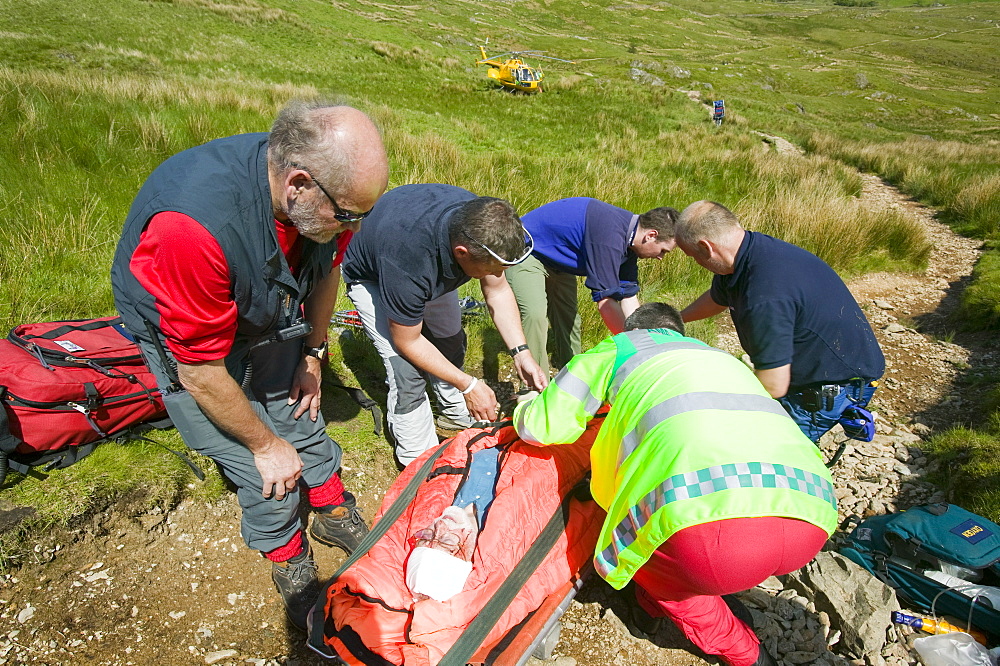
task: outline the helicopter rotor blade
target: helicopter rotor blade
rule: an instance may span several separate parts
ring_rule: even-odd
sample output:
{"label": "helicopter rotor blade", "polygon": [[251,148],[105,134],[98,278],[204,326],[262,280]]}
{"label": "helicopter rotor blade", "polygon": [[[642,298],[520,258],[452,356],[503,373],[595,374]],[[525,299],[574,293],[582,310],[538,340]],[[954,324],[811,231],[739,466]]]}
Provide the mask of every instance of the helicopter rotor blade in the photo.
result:
{"label": "helicopter rotor blade", "polygon": [[516,57],[521,56],[528,56],[532,58],[540,58],[575,64],[575,61],[555,57],[546,55],[541,51],[515,51],[510,54]]}
{"label": "helicopter rotor blade", "polygon": [[532,58],[536,58],[545,59],[573,64],[577,64],[577,61],[569,60],[546,55],[540,51],[510,51],[493,55],[478,61],[479,63],[483,63],[489,60],[498,60],[504,58],[518,58],[525,56]]}
{"label": "helicopter rotor blade", "polygon": [[569,60],[539,54],[532,57],[534,57],[547,59],[562,62],[573,64],[576,64],[576,61]]}

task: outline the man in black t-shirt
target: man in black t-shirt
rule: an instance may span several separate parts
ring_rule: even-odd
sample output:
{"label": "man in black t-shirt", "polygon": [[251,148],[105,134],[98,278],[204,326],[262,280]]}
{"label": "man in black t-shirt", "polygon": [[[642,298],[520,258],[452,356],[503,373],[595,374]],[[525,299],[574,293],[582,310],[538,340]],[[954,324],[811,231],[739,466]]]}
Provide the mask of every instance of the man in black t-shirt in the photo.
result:
{"label": "man in black t-shirt", "polygon": [[405,466],[438,442],[431,408],[425,389],[429,380],[446,422],[463,428],[475,420],[494,421],[497,416],[497,399],[489,386],[463,371],[465,339],[456,289],[473,278],[479,279],[488,308],[522,381],[540,391],[547,383],[546,377],[527,349],[514,296],[504,276],[504,269],[526,259],[533,246],[511,204],[501,199],[481,197],[461,188],[439,184],[416,184],[392,189],[379,200],[350,244],[342,269],[347,291],[386,367],[388,387],[387,418],[399,461]]}
{"label": "man in black t-shirt", "polygon": [[778,399],[807,436],[815,442],[838,422],[845,410],[853,405],[865,407],[875,390],[874,381],[884,374],[885,360],[868,320],[839,276],[821,259],[801,248],[761,233],[744,230],[735,214],[715,202],[699,201],[687,207],[678,219],[675,234],[677,245],[700,265],[716,274],[710,289],[681,312],[685,322],[709,317],[729,309],[743,348],[747,351],[760,381],[772,396]]}

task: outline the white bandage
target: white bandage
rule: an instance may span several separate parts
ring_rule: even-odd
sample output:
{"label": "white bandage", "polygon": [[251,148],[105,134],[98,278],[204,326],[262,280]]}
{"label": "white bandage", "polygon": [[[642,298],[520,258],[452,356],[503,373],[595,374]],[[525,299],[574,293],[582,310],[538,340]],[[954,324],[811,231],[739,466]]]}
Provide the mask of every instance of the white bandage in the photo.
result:
{"label": "white bandage", "polygon": [[438,601],[444,601],[461,592],[472,569],[472,564],[440,550],[421,546],[413,549],[406,563],[405,576],[407,586],[413,594],[423,594]]}

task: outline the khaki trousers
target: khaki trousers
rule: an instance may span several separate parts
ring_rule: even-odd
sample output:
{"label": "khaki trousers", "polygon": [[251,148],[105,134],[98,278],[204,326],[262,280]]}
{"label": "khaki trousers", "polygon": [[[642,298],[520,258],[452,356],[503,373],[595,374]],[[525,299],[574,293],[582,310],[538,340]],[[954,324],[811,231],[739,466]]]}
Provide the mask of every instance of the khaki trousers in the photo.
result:
{"label": "khaki trousers", "polygon": [[517,300],[523,329],[531,354],[545,372],[550,372],[547,345],[549,324],[552,328],[554,345],[552,352],[552,362],[555,367],[562,367],[575,355],[581,353],[581,324],[577,304],[577,276],[547,267],[532,255],[524,262],[506,269],[505,274]]}

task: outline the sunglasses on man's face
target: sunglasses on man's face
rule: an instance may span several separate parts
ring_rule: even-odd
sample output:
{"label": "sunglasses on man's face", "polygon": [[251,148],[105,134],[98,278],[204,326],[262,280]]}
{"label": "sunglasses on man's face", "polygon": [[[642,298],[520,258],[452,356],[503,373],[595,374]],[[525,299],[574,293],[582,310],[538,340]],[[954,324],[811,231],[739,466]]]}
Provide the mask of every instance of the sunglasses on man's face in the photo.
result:
{"label": "sunglasses on man's face", "polygon": [[334,218],[338,221],[345,223],[351,224],[360,222],[370,214],[371,210],[361,213],[354,212],[345,210],[339,206],[335,199],[309,170],[303,166],[292,163],[291,166],[307,173],[311,179],[321,191],[330,201],[334,208]]}
{"label": "sunglasses on man's face", "polygon": [[507,267],[513,266],[521,263],[526,260],[533,250],[534,246],[533,238],[528,230],[522,226],[522,229],[524,233],[525,251],[520,257],[514,260],[508,260],[503,258],[487,246],[464,231],[462,233],[471,241],[483,249],[502,266]]}

